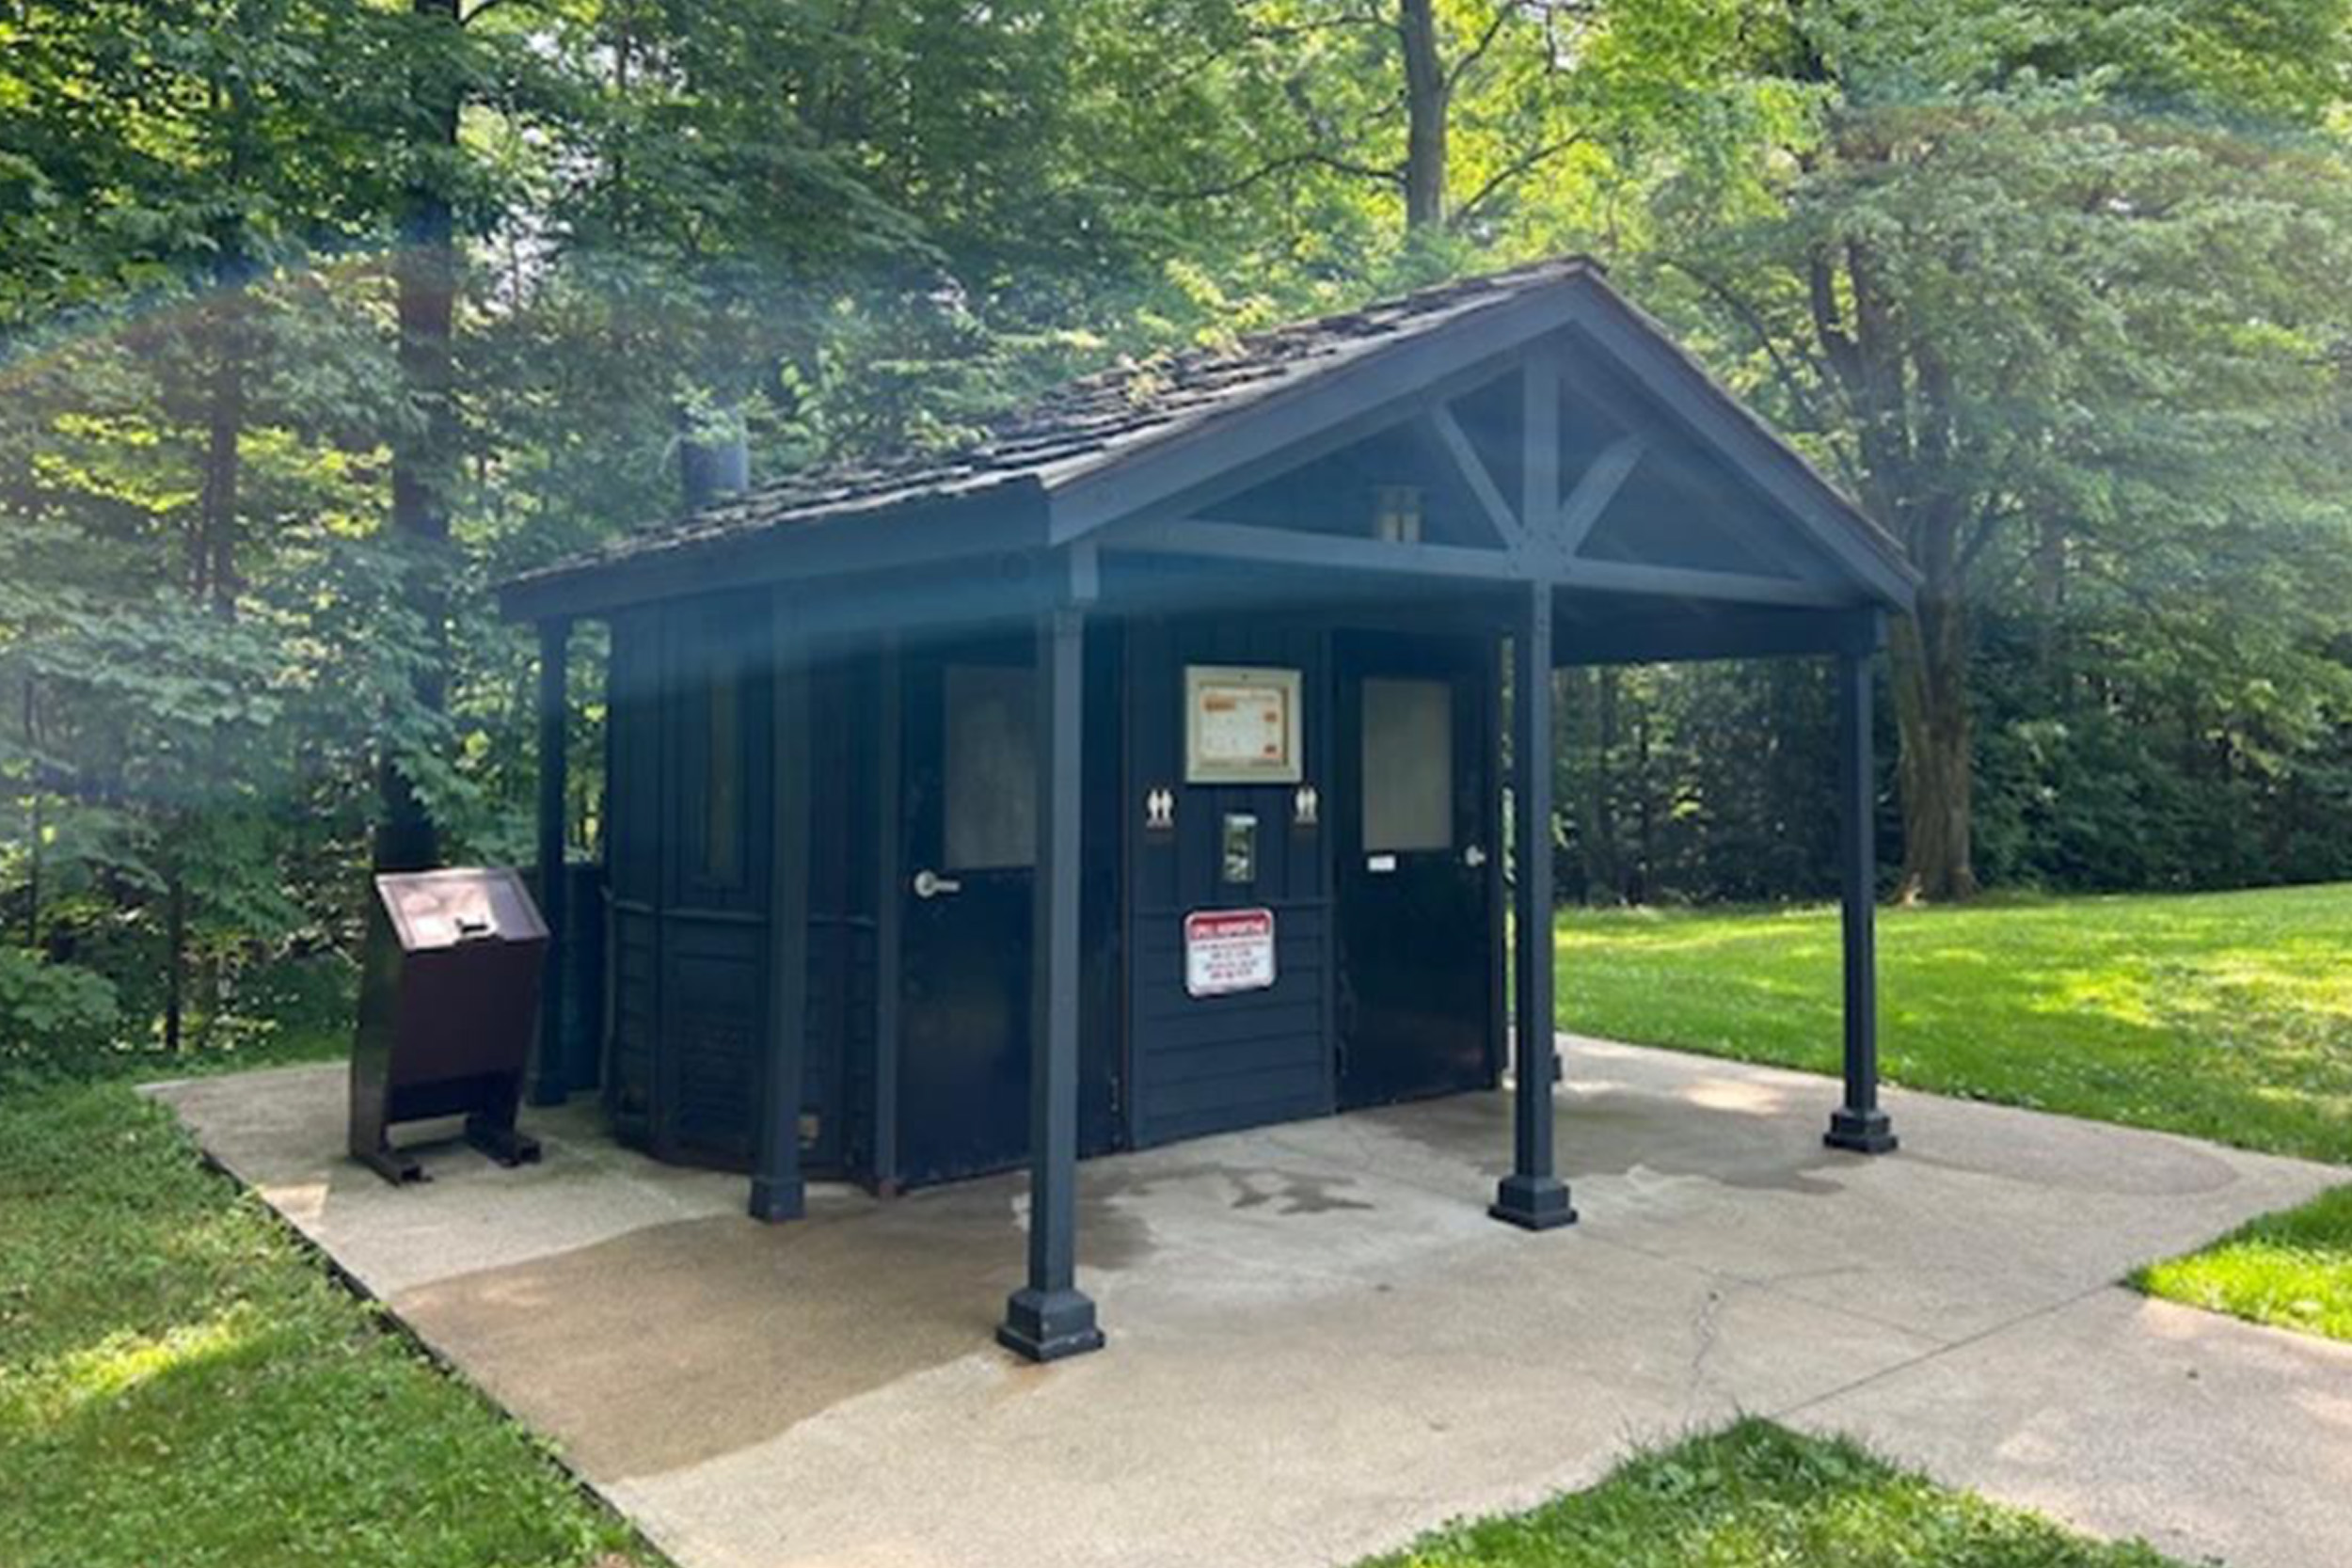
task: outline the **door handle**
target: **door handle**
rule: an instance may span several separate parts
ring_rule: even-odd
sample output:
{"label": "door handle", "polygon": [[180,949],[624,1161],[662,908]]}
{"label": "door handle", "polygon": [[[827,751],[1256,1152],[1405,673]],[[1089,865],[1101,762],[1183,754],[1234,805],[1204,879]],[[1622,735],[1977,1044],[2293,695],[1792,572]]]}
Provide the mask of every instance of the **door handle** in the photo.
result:
{"label": "door handle", "polygon": [[956,894],[961,891],[961,881],[941,876],[930,868],[923,868],[914,874],[912,884],[913,891],[917,897],[928,900],[938,896]]}
{"label": "door handle", "polygon": [[1473,869],[1482,868],[1486,863],[1488,858],[1483,847],[1474,844],[1466,847],[1462,855],[1463,863],[1468,867]]}

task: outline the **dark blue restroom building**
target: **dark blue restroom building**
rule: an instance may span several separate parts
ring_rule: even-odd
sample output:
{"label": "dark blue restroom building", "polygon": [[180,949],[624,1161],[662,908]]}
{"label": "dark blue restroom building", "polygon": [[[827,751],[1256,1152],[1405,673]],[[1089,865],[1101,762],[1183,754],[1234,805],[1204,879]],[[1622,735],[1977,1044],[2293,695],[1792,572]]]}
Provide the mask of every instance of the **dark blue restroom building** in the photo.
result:
{"label": "dark blue restroom building", "polygon": [[1030,1282],[1009,1301],[1000,1338],[1041,1360],[1095,1347],[1102,1336],[1074,1275],[1076,1158],[1514,1081],[1514,1170],[1486,1200],[1499,1218],[1539,1231],[1575,1217],[1553,1161],[1549,824],[1552,670],[1576,664],[1768,656],[1831,658],[1840,671],[1846,880],[1847,1091],[1827,1136],[1863,1152],[1894,1147],[1876,1098],[1868,666],[1915,583],[1895,545],[1581,260],[1485,277],[1073,382],[958,452],[822,470],[713,499],[683,517],[504,585],[503,610],[541,630],[542,864],[562,860],[569,634],[583,618],[609,626],[606,823],[601,876],[546,889],[558,946],[600,948],[603,994],[550,1008],[532,1086],[541,1103],[597,1086],[617,1133],[661,1159],[746,1171],[755,1215],[794,1218],[808,1177],[840,1177],[886,1192],[1023,1165],[1031,1171]]}

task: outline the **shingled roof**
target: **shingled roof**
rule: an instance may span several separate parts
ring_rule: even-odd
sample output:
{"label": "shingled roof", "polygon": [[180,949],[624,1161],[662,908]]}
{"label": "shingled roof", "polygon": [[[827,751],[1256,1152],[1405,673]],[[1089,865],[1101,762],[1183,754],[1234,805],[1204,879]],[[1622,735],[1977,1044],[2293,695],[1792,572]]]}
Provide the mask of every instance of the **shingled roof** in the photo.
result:
{"label": "shingled roof", "polygon": [[1589,281],[1638,319],[1744,421],[1758,430],[1845,514],[1878,554],[1908,573],[1893,542],[1645,316],[1607,287],[1600,265],[1581,256],[1560,258],[1440,284],[1347,311],[1258,331],[1226,343],[1130,359],[1068,383],[985,426],[979,440],[948,451],[912,451],[879,459],[818,466],[676,518],[637,530],[596,549],[516,577],[516,587],[670,554],[739,543],[773,530],[963,500],[1023,487],[1047,494],[1146,450],[1244,412],[1330,372],[1570,281]]}
{"label": "shingled roof", "polygon": [[820,466],[755,488],[691,515],[639,531],[584,557],[544,569],[545,573],[692,545],[747,531],[967,496],[1009,483],[1032,482],[1049,488],[1138,448],[1222,416],[1352,357],[1407,340],[1543,286],[1599,270],[1584,258],[1566,258],[1434,286],[1358,309],[1255,332],[1232,342],[1132,359],[1063,385],[987,426],[979,441],[947,452],[911,451],[879,460]]}

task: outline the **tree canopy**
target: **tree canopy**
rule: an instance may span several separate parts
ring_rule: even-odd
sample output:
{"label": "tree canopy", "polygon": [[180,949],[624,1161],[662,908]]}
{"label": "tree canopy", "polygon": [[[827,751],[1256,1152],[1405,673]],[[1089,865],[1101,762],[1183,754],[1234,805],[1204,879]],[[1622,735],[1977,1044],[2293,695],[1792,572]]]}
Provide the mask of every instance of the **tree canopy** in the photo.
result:
{"label": "tree canopy", "polygon": [[[1926,580],[1919,616],[1895,632],[1887,826],[1905,893],[1957,898],[1983,884],[2194,887],[2352,875],[2352,547],[2344,373],[2352,363],[2347,0],[1021,0],[985,7],[920,0],[14,0],[0,23],[0,779],[14,805],[0,833],[0,1014],[208,1038],[288,957],[343,949],[369,856],[527,857],[530,649],[488,612],[494,580],[675,509],[681,440],[739,431],[760,475],[906,444],[950,444],[982,417],[1078,370],[1551,251],[1593,252],[1897,533]],[[1810,895],[1829,886],[1829,706],[1820,671],[1764,665],[1569,674],[1561,768],[1565,884],[1597,900]],[[596,768],[575,768],[574,834],[596,842]]]}

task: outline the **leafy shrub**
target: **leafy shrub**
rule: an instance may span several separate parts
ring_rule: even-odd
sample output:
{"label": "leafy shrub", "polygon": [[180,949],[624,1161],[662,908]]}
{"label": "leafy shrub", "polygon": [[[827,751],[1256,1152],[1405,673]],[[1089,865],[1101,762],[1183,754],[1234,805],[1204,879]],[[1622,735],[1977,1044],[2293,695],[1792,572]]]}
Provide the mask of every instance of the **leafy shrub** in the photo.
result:
{"label": "leafy shrub", "polygon": [[63,1067],[95,1056],[111,1043],[119,1016],[115,988],[103,976],[73,965],[50,962],[20,948],[0,947],[0,1063]]}

